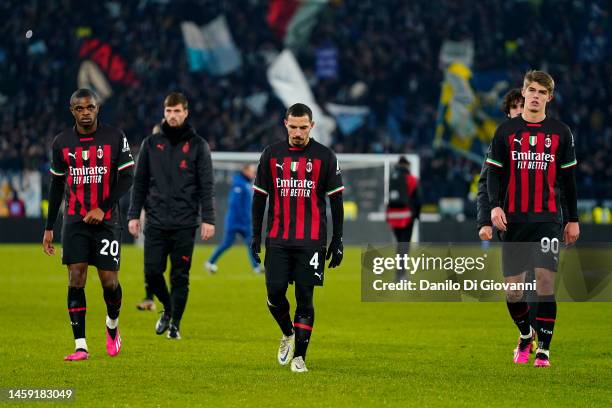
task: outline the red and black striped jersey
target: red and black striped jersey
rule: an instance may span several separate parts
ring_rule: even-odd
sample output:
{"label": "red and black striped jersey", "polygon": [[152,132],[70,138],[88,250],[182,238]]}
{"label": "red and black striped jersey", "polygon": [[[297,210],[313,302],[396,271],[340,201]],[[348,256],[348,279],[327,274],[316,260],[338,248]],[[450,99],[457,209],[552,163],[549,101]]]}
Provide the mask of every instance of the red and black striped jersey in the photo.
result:
{"label": "red and black striped jersey", "polygon": [[502,170],[503,176],[502,180],[507,180],[502,185],[505,195],[503,206],[508,222],[561,222],[560,182],[561,172],[577,164],[575,153],[573,136],[568,126],[558,120],[547,117],[540,123],[528,123],[520,116],[502,123],[497,129],[491,145],[491,151],[486,161],[488,165]]}
{"label": "red and black striped jersey", "polygon": [[325,245],[327,240],[326,219],[326,197],[340,192],[344,190],[340,168],[336,157],[332,150],[310,138],[309,143],[303,148],[290,147],[287,140],[269,145],[263,152],[261,156],[253,189],[258,193],[269,196],[268,208],[267,245],[286,247],[320,247]]}
{"label": "red and black striped jersey", "polygon": [[[119,172],[135,165],[127,139],[121,130],[104,124],[99,123],[96,131],[92,134],[82,135],[78,133],[75,128],[68,129],[62,132],[55,137],[52,144],[52,161],[50,172],[56,176],[65,176],[66,185],[64,203],[64,222],[74,222],[81,221],[88,211],[99,207],[100,203],[107,198],[117,181]],[[118,212],[116,206],[105,213],[104,222],[111,224],[115,224],[119,222]]]}

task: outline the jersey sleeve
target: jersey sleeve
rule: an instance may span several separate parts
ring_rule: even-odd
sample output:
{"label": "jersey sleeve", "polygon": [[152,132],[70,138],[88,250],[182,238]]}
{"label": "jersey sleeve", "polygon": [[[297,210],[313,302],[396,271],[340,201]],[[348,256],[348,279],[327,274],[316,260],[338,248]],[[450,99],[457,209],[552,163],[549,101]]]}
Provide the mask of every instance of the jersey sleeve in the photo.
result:
{"label": "jersey sleeve", "polygon": [[272,182],[271,177],[269,163],[270,154],[269,153],[269,148],[266,148],[262,154],[259,161],[256,177],[253,186],[253,191],[266,195],[268,195],[270,191],[270,187]]}
{"label": "jersey sleeve", "polygon": [[561,169],[567,169],[576,166],[577,162],[575,153],[574,138],[569,128],[566,128],[564,132],[563,143],[559,152],[559,157],[558,162]]}
{"label": "jersey sleeve", "polygon": [[498,168],[502,168],[506,167],[506,165],[508,154],[506,142],[502,133],[499,126],[496,131],[493,139],[491,143],[491,147],[486,160],[487,165]]}
{"label": "jersey sleeve", "polygon": [[127,138],[123,132],[121,132],[121,140],[118,158],[117,165],[117,170],[121,171],[130,167],[134,166],[135,164],[130,148]]}
{"label": "jersey sleeve", "polygon": [[330,196],[343,191],[344,187],[342,179],[341,170],[336,155],[331,151],[326,180],[326,195]]}
{"label": "jersey sleeve", "polygon": [[52,144],[52,157],[50,169],[51,174],[58,176],[65,176],[67,172],[68,166],[63,156],[62,150],[59,144],[59,136],[56,136]]}

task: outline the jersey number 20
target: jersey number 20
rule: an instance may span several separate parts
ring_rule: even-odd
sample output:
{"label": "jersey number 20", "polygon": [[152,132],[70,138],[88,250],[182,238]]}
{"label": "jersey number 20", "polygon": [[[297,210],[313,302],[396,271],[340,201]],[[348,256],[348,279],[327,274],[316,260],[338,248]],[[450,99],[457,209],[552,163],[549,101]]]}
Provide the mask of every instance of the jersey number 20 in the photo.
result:
{"label": "jersey number 20", "polygon": [[109,255],[109,248],[110,250],[110,255],[113,256],[117,256],[119,252],[119,244],[117,240],[109,241],[108,239],[104,239],[100,241],[103,245],[102,249],[100,250],[100,254],[103,255]]}

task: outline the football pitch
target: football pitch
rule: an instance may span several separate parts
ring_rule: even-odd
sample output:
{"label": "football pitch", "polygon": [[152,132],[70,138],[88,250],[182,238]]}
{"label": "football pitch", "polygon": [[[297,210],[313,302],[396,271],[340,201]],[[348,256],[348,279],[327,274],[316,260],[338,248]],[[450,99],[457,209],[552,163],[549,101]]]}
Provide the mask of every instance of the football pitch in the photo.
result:
{"label": "football pitch", "polygon": [[[59,259],[59,245],[55,257],[44,256],[40,245],[0,245],[1,270],[0,275],[0,387],[5,395],[8,388],[74,389],[75,399],[68,406],[256,406],[271,407],[302,406],[497,406],[609,406],[612,399],[612,303],[560,303],[551,352],[552,367],[545,369],[512,365],[512,353],[517,337],[504,303],[362,303],[360,299],[360,248],[347,248],[341,268],[327,271],[325,287],[315,289],[316,319],[307,358],[309,373],[295,374],[275,361],[280,332],[267,309],[264,279],[250,272],[244,247],[234,247],[219,260],[219,272],[211,277],[201,266],[213,247],[199,245],[194,253],[189,300],[181,327],[182,341],[171,341],[153,332],[158,313],[137,311],[135,304],[143,298],[142,250],[130,245],[123,246],[120,279],[123,289],[123,304],[120,319],[123,348],[119,357],[109,358],[105,351],[104,323],[105,309],[96,269],[90,268],[87,289],[87,330],[90,360],[70,363],[61,360],[74,346],[66,308],[67,274]],[[15,406],[42,406],[34,402],[14,402]],[[296,304],[290,291],[292,311]]]}

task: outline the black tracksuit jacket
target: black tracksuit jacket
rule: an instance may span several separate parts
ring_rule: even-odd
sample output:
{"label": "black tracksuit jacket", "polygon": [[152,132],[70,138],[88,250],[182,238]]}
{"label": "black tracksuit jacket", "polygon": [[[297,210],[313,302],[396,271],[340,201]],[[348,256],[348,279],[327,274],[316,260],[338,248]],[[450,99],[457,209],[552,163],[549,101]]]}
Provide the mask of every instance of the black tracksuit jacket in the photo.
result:
{"label": "black tracksuit jacket", "polygon": [[146,209],[145,224],[163,229],[178,229],[198,226],[202,222],[215,225],[214,204],[214,188],[212,163],[209,145],[189,124],[185,123],[179,128],[172,128],[164,122],[161,131],[146,138],[142,143],[137,163],[128,215],[128,219],[138,219],[142,208]]}

